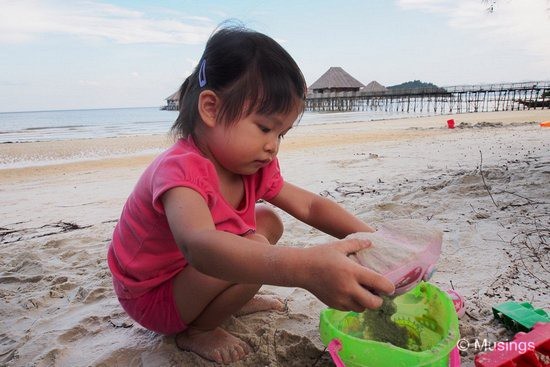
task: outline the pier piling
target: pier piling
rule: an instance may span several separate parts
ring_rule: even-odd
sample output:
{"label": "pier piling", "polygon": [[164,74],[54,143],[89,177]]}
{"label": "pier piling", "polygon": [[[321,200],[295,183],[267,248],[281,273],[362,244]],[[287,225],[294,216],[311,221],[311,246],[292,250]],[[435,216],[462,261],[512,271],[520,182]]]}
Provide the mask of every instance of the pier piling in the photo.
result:
{"label": "pier piling", "polygon": [[386,92],[367,92],[361,91],[349,92],[309,93],[306,99],[306,110],[318,112],[371,111],[383,111],[387,113],[401,113],[405,114],[414,113],[444,114],[478,112],[510,111],[535,108],[550,108],[550,81],[536,81],[532,82],[453,86],[433,89],[390,90]]}

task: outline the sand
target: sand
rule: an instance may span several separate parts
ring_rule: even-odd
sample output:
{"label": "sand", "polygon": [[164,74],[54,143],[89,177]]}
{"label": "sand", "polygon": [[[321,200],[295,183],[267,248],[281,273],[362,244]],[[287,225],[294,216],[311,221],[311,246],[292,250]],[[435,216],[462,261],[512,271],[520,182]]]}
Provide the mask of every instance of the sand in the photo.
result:
{"label": "sand", "polygon": [[[375,225],[386,220],[405,218],[424,220],[444,228],[443,253],[431,282],[444,290],[453,287],[465,298],[467,314],[460,320],[461,335],[471,344],[462,354],[463,366],[473,366],[473,358],[484,339],[489,343],[509,339],[514,335],[493,318],[490,306],[508,300],[526,301],[541,309],[550,305],[550,192],[550,129],[539,127],[538,122],[550,120],[550,110],[470,114],[397,120],[295,127],[285,138],[279,157],[285,179],[336,201],[367,222]],[[114,296],[105,257],[110,237],[124,202],[143,169],[169,142],[164,135],[42,143],[1,144],[0,153],[0,228],[0,366],[207,366],[214,365],[193,354],[176,349],[173,338],[148,332],[126,316]],[[264,286],[261,292],[276,294],[288,302],[288,312],[264,312],[230,319],[225,327],[254,346],[256,352],[235,366],[332,366],[318,333],[319,313],[325,306],[304,289]],[[329,241],[329,237],[283,214],[286,231],[279,244],[283,246],[308,246]],[[446,129],[447,118],[454,118],[459,129]]]}

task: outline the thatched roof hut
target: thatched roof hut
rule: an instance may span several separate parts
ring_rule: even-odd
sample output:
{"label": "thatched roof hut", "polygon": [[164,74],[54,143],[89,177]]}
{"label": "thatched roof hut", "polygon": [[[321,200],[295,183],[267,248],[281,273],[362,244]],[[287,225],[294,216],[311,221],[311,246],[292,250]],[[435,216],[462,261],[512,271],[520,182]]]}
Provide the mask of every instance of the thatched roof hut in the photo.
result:
{"label": "thatched roof hut", "polygon": [[388,90],[387,88],[380,84],[376,81],[371,81],[370,83],[365,86],[362,90],[363,91],[372,94],[383,94],[387,92]]}
{"label": "thatched roof hut", "polygon": [[165,99],[167,103],[166,106],[162,107],[163,110],[178,110],[179,108],[179,104],[180,92],[179,90],[174,93]]}
{"label": "thatched roof hut", "polygon": [[309,87],[309,90],[314,93],[338,92],[359,91],[364,85],[345,71],[340,67],[330,67],[322,76]]}

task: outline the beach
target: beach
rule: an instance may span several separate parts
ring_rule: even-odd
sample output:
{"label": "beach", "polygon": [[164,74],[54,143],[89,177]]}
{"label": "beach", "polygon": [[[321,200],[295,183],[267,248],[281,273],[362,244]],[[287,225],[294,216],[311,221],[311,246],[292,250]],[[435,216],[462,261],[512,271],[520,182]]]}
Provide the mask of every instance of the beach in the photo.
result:
{"label": "beach", "polygon": [[[466,314],[459,321],[461,337],[471,345],[461,352],[463,366],[472,367],[477,343],[508,340],[514,335],[492,316],[491,306],[509,300],[529,302],[535,307],[549,309],[550,290],[550,128],[541,128],[538,123],[550,120],[550,110],[527,110],[523,111],[476,113],[403,119],[296,126],[283,140],[279,156],[282,173],[287,181],[334,200],[373,226],[394,219],[419,219],[440,228],[444,231],[442,254],[431,282],[443,290],[453,288],[465,298]],[[142,135],[108,138],[0,144],[0,163],[14,163],[13,167],[0,169],[0,366],[215,366],[195,354],[178,350],[173,338],[149,332],[126,316],[114,294],[106,261],[107,247],[125,200],[148,163],[172,142],[167,135]],[[264,286],[261,291],[282,297],[288,305],[286,312],[263,312],[229,319],[224,327],[253,346],[255,352],[234,366],[333,366],[319,335],[319,312],[326,307],[304,289]],[[329,242],[332,238],[281,213],[286,230],[278,245],[302,247]],[[447,129],[446,119],[454,118],[457,128]]]}

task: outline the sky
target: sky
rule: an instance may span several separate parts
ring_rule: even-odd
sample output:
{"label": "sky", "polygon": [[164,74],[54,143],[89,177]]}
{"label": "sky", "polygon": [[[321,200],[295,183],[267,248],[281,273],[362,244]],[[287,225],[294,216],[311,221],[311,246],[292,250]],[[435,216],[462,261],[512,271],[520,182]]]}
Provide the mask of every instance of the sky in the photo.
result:
{"label": "sky", "polygon": [[443,86],[542,80],[550,81],[550,0],[348,0],[344,1],[266,0],[221,1],[217,0],[101,0],[0,0],[0,112],[17,111],[162,106],[165,98],[177,90],[199,60],[208,37],[219,24],[228,19],[237,19],[247,27],[271,36],[291,54],[301,68],[308,84],[312,85],[330,66],[339,66],[364,84],[376,80],[386,87],[412,80],[419,80]]}

